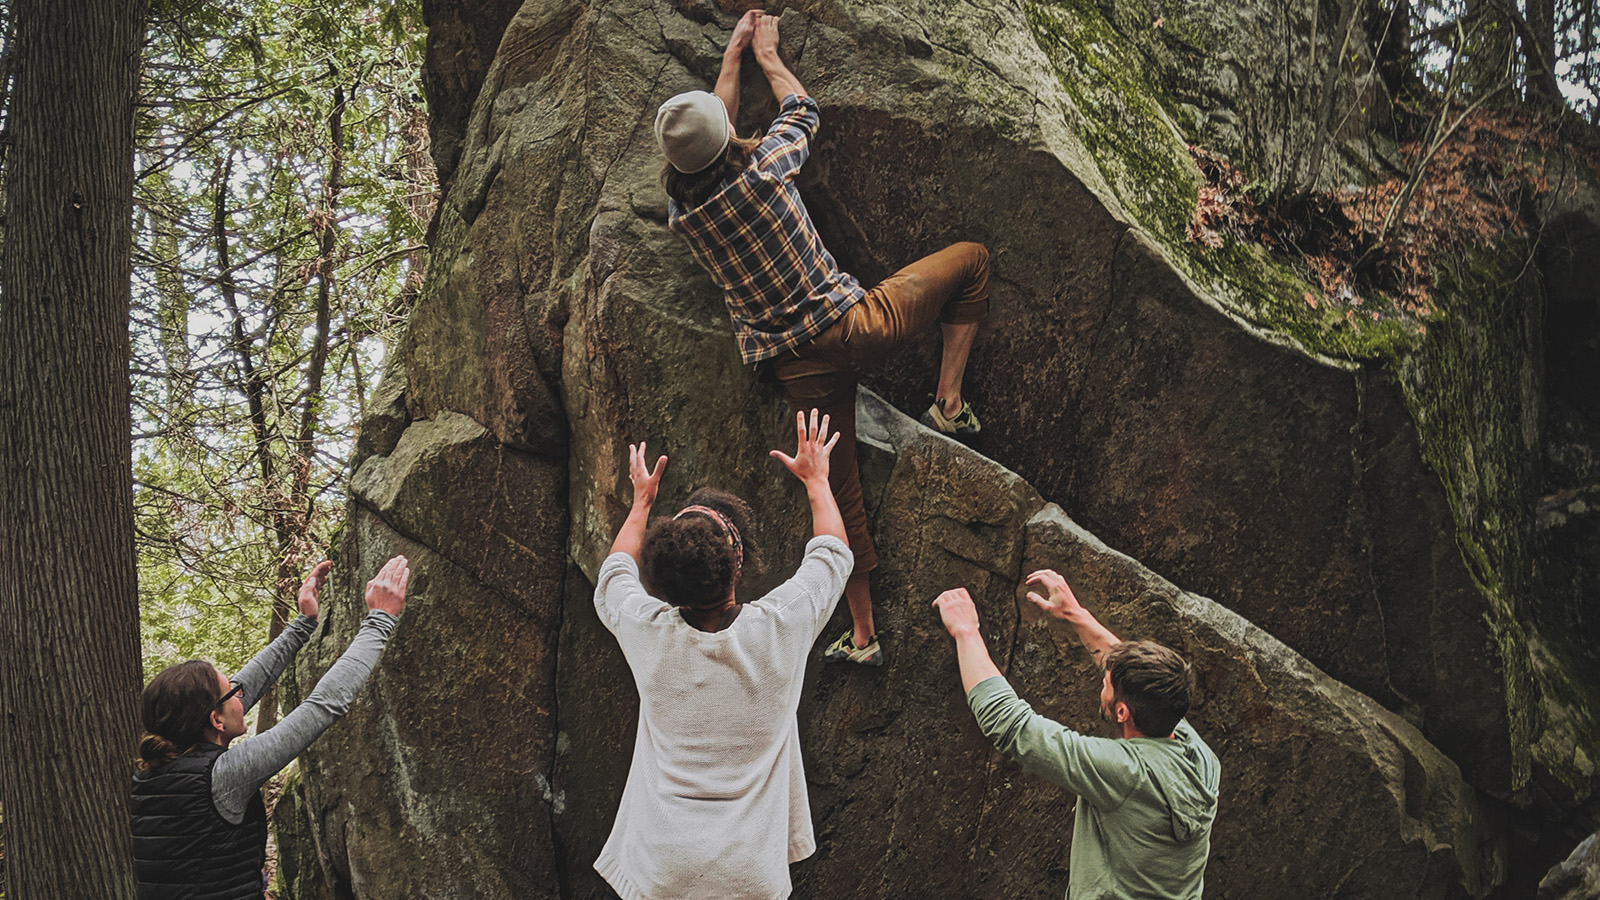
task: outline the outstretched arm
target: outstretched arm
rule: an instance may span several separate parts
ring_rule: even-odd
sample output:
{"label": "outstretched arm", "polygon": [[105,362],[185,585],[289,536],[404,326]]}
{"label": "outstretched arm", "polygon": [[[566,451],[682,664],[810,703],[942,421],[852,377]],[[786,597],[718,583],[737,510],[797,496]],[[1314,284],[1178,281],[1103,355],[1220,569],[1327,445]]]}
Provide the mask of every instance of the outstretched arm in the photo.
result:
{"label": "outstretched arm", "polygon": [[739,98],[739,83],[743,52],[750,44],[757,22],[764,14],[759,10],[749,10],[741,17],[734,30],[724,54],[722,66],[713,93],[721,99],[726,108],[731,129],[737,118]]}
{"label": "outstretched arm", "polygon": [[781,103],[784,98],[791,94],[806,96],[806,92],[796,76],[791,72],[778,54],[778,17],[762,15],[755,22],[751,44],[757,61],[767,78],[776,99]]}
{"label": "outstretched arm", "polygon": [[939,611],[942,621],[950,635],[955,639],[959,666],[964,692],[970,692],[978,683],[1002,675],[990,656],[978,626],[978,619],[973,601],[966,588],[956,588],[940,594],[933,604]]}
{"label": "outstretched arm", "polygon": [[629,445],[629,474],[633,489],[632,508],[607,554],[625,553],[639,563],[642,550],[642,542],[648,523],[650,511],[658,491],[660,482],[668,459],[664,454],[658,458],[654,473],[650,472],[645,463],[646,444],[642,442]]}
{"label": "outstretched arm", "polygon": [[1120,639],[1102,624],[1085,608],[1078,601],[1064,578],[1053,570],[1046,569],[1033,572],[1026,581],[1030,584],[1039,584],[1047,589],[1048,598],[1029,591],[1028,598],[1047,613],[1072,625],[1081,641],[1097,664],[1103,669],[1111,649],[1120,643]]}
{"label": "outstretched arm", "polygon": [[247,663],[230,681],[243,687],[242,700],[246,711],[252,709],[264,694],[278,679],[306,642],[317,624],[319,594],[327,579],[332,563],[325,560],[318,563],[299,588],[297,603],[300,615],[282,631],[276,639]]}
{"label": "outstretched arm", "polygon": [[348,648],[320,680],[312,693],[276,726],[219,755],[212,772],[212,794],[217,809],[229,822],[241,822],[250,797],[265,781],[289,763],[345,713],[374,668],[405,604],[405,591],[410,572],[405,556],[393,557],[366,587],[366,599],[370,614]]}
{"label": "outstretched arm", "polygon": [[812,514],[814,537],[833,536],[848,544],[848,538],[829,481],[829,456],[840,435],[836,432],[829,436],[829,416],[822,415],[819,422],[819,411],[813,408],[808,428],[804,411],[797,412],[797,454],[791,457],[775,449],[768,454],[783,463],[805,486]]}
{"label": "outstretched arm", "polygon": [[975,606],[965,587],[944,592],[934,602],[948,631],[955,638],[964,692],[979,726],[1001,752],[1017,760],[1024,768],[1066,787],[1100,808],[1111,809],[1122,803],[1139,775],[1137,760],[1118,742],[1085,737],[1035,712],[1018,697],[993,663],[979,630]]}

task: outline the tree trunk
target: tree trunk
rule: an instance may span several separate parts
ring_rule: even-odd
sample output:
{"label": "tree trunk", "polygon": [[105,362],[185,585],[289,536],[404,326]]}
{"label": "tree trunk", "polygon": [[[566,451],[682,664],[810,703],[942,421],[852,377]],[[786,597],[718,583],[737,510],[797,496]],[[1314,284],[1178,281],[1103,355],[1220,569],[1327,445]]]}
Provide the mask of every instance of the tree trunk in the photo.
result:
{"label": "tree trunk", "polygon": [[1560,88],[1554,72],[1556,58],[1555,24],[1555,0],[1526,0],[1526,15],[1527,29],[1524,35],[1525,45],[1524,54],[1527,71],[1527,92],[1531,98],[1557,104],[1562,103]]}
{"label": "tree trunk", "polygon": [[[1340,36],[1338,46],[1329,59],[1325,71],[1320,96],[1319,108],[1306,173],[1302,181],[1297,171],[1290,174],[1296,179],[1295,192],[1302,199],[1315,189],[1321,172],[1323,152],[1330,138],[1329,129],[1338,92],[1339,78],[1351,37],[1357,6],[1357,0],[1341,0],[1341,12],[1337,30]],[[1311,52],[1317,52],[1314,45]]]}
{"label": "tree trunk", "polygon": [[134,556],[128,371],[134,99],[144,23],[143,1],[15,0],[16,54],[8,123],[11,143],[5,171],[7,222],[0,282],[0,648],[0,784],[6,817],[8,900],[134,897],[128,803],[140,670],[136,569]]}
{"label": "tree trunk", "polygon": [[1411,46],[1413,18],[1411,0],[1393,0],[1387,4],[1379,0],[1373,0],[1364,20],[1369,23],[1369,29],[1376,32],[1376,55],[1380,73],[1391,101],[1398,104],[1417,83],[1416,73]]}

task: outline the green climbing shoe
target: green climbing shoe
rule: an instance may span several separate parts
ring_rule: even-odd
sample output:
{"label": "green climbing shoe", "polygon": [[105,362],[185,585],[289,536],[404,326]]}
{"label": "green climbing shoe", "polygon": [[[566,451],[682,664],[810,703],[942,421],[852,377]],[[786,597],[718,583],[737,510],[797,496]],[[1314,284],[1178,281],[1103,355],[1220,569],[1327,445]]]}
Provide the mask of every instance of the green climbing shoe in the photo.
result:
{"label": "green climbing shoe", "polygon": [[936,399],[920,418],[921,423],[943,434],[955,437],[966,437],[978,434],[981,430],[981,425],[969,402],[963,401],[961,408],[954,416],[947,417],[942,413],[943,399]]}
{"label": "green climbing shoe", "polygon": [[847,628],[841,636],[824,651],[823,658],[825,662],[850,662],[865,666],[880,667],[884,665],[884,656],[876,634],[871,638],[865,647],[857,647],[854,642],[852,629]]}

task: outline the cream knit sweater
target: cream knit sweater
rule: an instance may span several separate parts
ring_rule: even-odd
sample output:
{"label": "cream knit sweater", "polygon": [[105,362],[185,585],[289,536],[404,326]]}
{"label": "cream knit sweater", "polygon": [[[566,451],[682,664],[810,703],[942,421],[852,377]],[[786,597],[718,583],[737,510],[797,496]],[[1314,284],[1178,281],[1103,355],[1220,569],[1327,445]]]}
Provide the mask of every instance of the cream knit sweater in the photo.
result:
{"label": "cream knit sweater", "polygon": [[675,608],[646,594],[633,558],[615,553],[602,564],[593,601],[600,619],[617,638],[632,671],[641,699],[633,761],[612,831],[594,867],[625,900],[696,898],[775,900],[791,894],[788,863],[809,857],[815,850],[796,717],[808,652],[837,604],[853,565],[852,553],[837,537],[813,537],[796,575],[764,597],[746,605],[729,628],[712,634],[692,628]]}

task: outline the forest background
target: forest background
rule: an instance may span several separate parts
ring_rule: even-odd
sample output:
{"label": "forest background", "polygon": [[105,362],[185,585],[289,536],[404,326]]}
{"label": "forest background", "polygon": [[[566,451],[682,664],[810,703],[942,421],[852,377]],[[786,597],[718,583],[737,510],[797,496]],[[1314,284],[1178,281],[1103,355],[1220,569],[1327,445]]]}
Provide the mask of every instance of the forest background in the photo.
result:
{"label": "forest background", "polygon": [[[226,672],[236,671],[293,617],[295,589],[340,527],[347,464],[365,399],[411,304],[427,264],[424,237],[437,192],[420,79],[424,35],[419,2],[282,4],[273,0],[158,0],[149,6],[135,114],[130,388],[134,526],[139,590],[140,643],[145,679],[184,658],[208,658]],[[1,149],[8,145],[17,20],[5,3],[0,70]],[[254,729],[270,727],[280,713],[272,691],[252,713]],[[3,832],[0,828],[0,897],[6,896]]]}
{"label": "forest background", "polygon": [[[199,656],[236,671],[293,616],[294,588],[335,539],[345,507],[344,482],[364,403],[421,285],[438,185],[431,157],[422,71],[425,11],[419,0],[384,5],[338,0],[304,5],[280,0],[157,0],[148,9],[135,112],[129,391],[141,657],[145,679],[176,661]],[[1397,195],[1408,199],[1427,178],[1471,195],[1480,183],[1450,176],[1464,157],[1446,149],[1468,117],[1496,111],[1502,153],[1513,154],[1518,133],[1600,129],[1600,14],[1590,0],[1340,0],[1340,22],[1361,15],[1384,45],[1377,53],[1412,151],[1384,203],[1339,203],[1351,216],[1338,225],[1361,233],[1363,246],[1407,243],[1418,231],[1391,225]],[[1224,171],[1249,208],[1224,207],[1203,191],[1192,237],[1203,242],[1219,227],[1310,229],[1330,227],[1314,196],[1332,197],[1336,186]],[[0,202],[8,199],[4,153],[9,146],[18,7],[6,2],[0,11]],[[1339,259],[1299,259],[1323,286],[1362,283],[1337,271]],[[1299,87],[1332,100],[1342,67],[1331,59],[1322,78]],[[256,728],[270,727],[280,712],[271,693],[256,710]],[[0,898],[6,895],[3,821],[0,817]],[[1418,303],[1412,310],[1424,323],[1432,311]]]}

